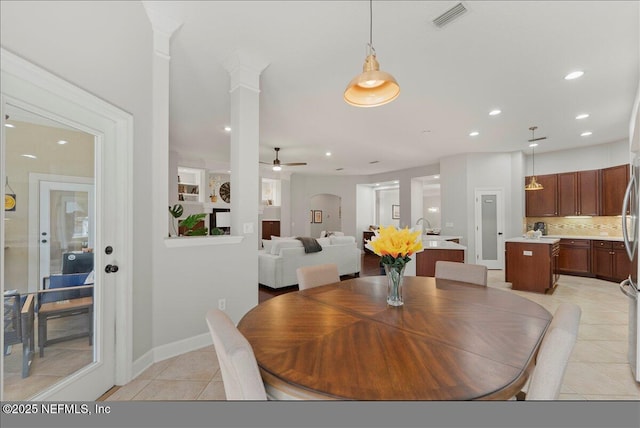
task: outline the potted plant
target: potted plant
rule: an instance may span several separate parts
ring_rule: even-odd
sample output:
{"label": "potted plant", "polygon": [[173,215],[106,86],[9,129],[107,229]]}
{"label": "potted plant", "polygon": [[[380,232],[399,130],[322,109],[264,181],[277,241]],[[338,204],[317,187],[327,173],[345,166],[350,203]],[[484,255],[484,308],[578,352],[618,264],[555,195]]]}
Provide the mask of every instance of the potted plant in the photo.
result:
{"label": "potted plant", "polygon": [[[191,214],[178,223],[178,228],[183,227],[185,230],[183,236],[205,236],[208,232],[208,228],[204,227],[197,227],[198,223],[206,217],[207,213]],[[182,204],[175,204],[173,207],[169,206],[169,211],[174,219],[172,223],[174,234],[174,236],[180,236],[176,229],[175,223],[182,215],[184,211]]]}

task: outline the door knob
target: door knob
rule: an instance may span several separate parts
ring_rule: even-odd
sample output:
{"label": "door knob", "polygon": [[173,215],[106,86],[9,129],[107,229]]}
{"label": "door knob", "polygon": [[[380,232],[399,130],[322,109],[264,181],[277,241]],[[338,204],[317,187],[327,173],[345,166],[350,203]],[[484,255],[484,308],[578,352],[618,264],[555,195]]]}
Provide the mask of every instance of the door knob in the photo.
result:
{"label": "door knob", "polygon": [[119,266],[115,265],[108,264],[107,266],[106,264],[105,271],[107,273],[113,273],[117,272],[119,268],[117,267]]}

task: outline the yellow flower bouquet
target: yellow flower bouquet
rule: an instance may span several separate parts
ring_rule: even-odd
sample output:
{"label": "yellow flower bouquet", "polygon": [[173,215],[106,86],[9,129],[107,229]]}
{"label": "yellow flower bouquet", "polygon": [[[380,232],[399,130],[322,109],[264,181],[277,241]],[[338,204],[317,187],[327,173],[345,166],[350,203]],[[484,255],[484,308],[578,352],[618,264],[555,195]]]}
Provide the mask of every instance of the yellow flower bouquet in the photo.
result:
{"label": "yellow flower bouquet", "polygon": [[406,227],[403,229],[397,229],[392,225],[387,227],[380,226],[378,230],[374,232],[374,237],[368,241],[366,246],[382,258],[381,263],[386,265],[390,265],[401,268],[405,266],[405,264],[411,260],[409,256],[422,249],[422,240],[420,239],[421,231],[412,231]]}
{"label": "yellow flower bouquet", "polygon": [[374,232],[374,237],[366,243],[366,247],[381,257],[381,262],[384,266],[388,281],[387,303],[392,306],[403,306],[402,287],[405,264],[411,260],[410,256],[422,249],[421,231],[412,231],[406,227],[403,229],[397,229],[393,226],[385,227],[381,225],[378,230]]}

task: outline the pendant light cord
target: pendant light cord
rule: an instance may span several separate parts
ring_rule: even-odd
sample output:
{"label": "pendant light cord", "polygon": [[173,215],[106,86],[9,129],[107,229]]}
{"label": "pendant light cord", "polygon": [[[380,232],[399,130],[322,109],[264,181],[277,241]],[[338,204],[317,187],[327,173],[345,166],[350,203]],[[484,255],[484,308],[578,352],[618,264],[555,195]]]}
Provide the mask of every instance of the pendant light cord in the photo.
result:
{"label": "pendant light cord", "polygon": [[372,0],[370,0],[370,41],[369,45],[373,48],[372,37]]}

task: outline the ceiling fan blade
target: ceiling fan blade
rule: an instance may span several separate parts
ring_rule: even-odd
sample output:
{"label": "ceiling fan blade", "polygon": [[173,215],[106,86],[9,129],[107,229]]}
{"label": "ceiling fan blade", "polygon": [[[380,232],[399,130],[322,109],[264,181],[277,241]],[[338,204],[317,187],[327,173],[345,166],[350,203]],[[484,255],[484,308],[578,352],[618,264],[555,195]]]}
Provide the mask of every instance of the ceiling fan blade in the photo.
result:
{"label": "ceiling fan blade", "polygon": [[532,142],[546,139],[548,137],[541,137],[537,138],[529,139],[528,142]]}
{"label": "ceiling fan blade", "polygon": [[292,166],[300,166],[307,165],[307,163],[305,162],[296,162],[292,163],[281,163],[281,165]]}
{"label": "ceiling fan blade", "polygon": [[272,165],[272,162],[267,162],[259,161],[260,164]]}

